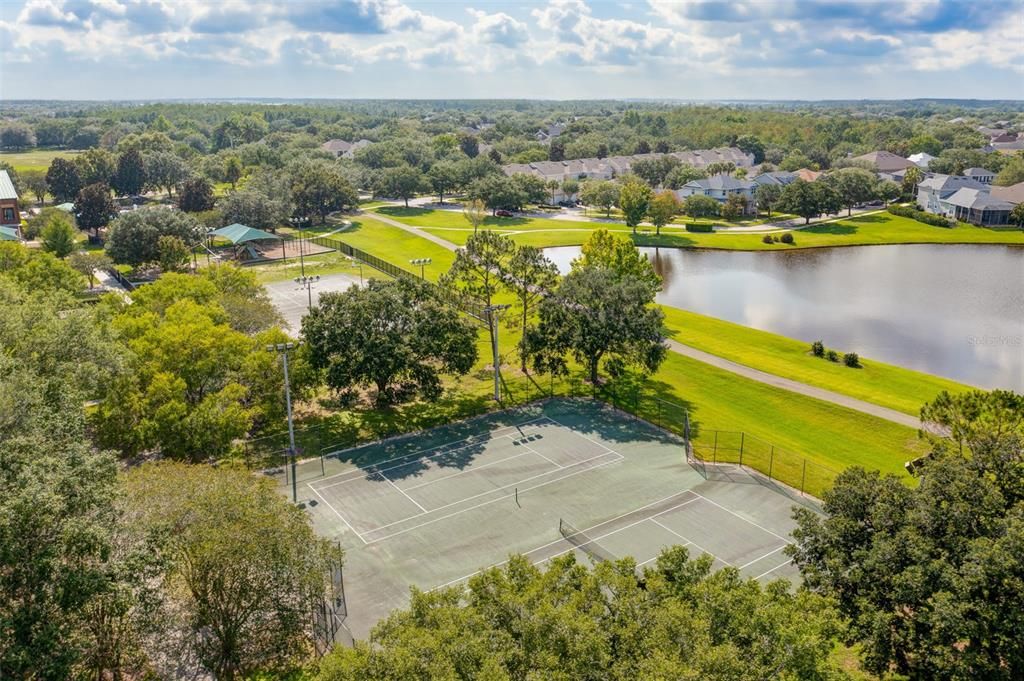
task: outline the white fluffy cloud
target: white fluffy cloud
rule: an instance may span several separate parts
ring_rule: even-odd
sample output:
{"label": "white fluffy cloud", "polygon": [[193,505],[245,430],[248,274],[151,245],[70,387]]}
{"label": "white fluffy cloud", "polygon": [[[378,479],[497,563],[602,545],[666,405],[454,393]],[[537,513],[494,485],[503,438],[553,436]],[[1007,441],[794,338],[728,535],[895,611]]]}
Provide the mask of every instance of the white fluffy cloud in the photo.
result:
{"label": "white fluffy cloud", "polygon": [[[1007,74],[1024,74],[1024,0],[916,0],[877,2],[873,0],[648,0],[644,3],[614,5],[584,0],[549,0],[531,8],[515,5],[461,9],[454,6],[406,4],[399,0],[25,0],[20,7],[3,5],[0,35],[4,40],[3,64],[20,70],[50,61],[117,64],[221,63],[241,68],[304,66],[346,72],[387,64],[413,71],[452,71],[479,74],[535,71],[540,78],[551,65],[576,74],[694,74],[704,78],[805,76],[821,69],[904,78],[915,72],[955,71],[964,67],[991,68]],[[990,92],[989,96],[1020,97],[1022,84],[1010,77],[1006,92]]]}

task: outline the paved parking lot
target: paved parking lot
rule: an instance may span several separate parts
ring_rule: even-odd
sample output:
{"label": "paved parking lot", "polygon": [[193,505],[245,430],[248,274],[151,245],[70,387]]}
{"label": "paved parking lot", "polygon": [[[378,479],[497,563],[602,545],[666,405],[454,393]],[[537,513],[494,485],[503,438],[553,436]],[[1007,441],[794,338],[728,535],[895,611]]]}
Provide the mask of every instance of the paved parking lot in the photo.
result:
{"label": "paved parking lot", "polygon": [[[265,285],[271,300],[284,319],[287,329],[296,335],[301,327],[301,318],[307,311],[311,299],[307,289],[291,280],[270,283]],[[320,294],[327,292],[342,291],[359,282],[359,278],[344,274],[335,274],[321,277],[319,281],[312,284],[311,296],[313,305],[317,303]]]}

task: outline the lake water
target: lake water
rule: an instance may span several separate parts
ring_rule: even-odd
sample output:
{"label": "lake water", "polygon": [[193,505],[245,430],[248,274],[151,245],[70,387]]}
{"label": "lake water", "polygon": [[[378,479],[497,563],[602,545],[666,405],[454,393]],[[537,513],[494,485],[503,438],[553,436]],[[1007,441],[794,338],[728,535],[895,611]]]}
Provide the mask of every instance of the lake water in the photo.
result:
{"label": "lake water", "polygon": [[[988,388],[1005,388],[1024,392],[1024,248],[987,245],[891,245],[770,252],[709,251],[642,247],[665,282],[659,302],[809,342],[820,338],[831,348]],[[579,247],[546,248],[545,253],[565,272],[579,252]]]}

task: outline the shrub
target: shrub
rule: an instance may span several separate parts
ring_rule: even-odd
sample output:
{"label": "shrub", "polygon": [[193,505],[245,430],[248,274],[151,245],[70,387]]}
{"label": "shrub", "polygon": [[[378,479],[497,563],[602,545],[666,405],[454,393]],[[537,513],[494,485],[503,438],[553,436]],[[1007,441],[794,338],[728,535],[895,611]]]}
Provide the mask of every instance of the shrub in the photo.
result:
{"label": "shrub", "polygon": [[769,234],[765,234],[762,240],[763,243],[770,244],[774,243],[773,237]]}
{"label": "shrub", "polygon": [[828,361],[835,362],[839,362],[839,355],[837,351],[829,349],[825,352],[825,357]]}
{"label": "shrub", "polygon": [[713,226],[708,224],[687,224],[685,227],[686,231],[694,233],[709,233],[713,232]]}
{"label": "shrub", "polygon": [[825,354],[825,347],[822,340],[817,340],[812,343],[811,350],[812,354],[817,357],[823,357]]}
{"label": "shrub", "polygon": [[782,243],[791,245],[795,243],[795,240],[792,233],[786,232],[779,238]]}
{"label": "shrub", "polygon": [[846,366],[852,368],[857,368],[861,367],[858,354],[853,352],[843,354],[843,361]]}
{"label": "shrub", "polygon": [[930,225],[948,228],[954,227],[956,222],[943,216],[930,213],[907,206],[890,205],[887,209],[890,214],[909,218]]}

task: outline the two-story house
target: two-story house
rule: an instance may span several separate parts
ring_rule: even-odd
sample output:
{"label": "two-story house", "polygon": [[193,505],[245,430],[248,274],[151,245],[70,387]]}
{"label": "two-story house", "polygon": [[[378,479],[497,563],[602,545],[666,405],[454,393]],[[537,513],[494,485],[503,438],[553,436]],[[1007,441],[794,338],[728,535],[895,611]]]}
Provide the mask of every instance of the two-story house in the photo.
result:
{"label": "two-story house", "polygon": [[983,168],[975,167],[965,169],[963,175],[971,178],[985,185],[991,185],[995,178],[996,174],[992,171]]}
{"label": "two-story house", "polygon": [[943,202],[961,188],[984,189],[985,185],[970,177],[937,174],[927,178],[918,184],[916,201],[919,209],[932,213],[946,215],[950,214],[952,208]]}
{"label": "two-story house", "polygon": [[687,183],[674,192],[680,200],[692,195],[702,195],[710,197],[724,204],[730,195],[738,194],[746,200],[746,212],[750,211],[753,204],[753,194],[756,184],[752,181],[744,179],[739,179],[727,174],[721,174],[699,179]]}

